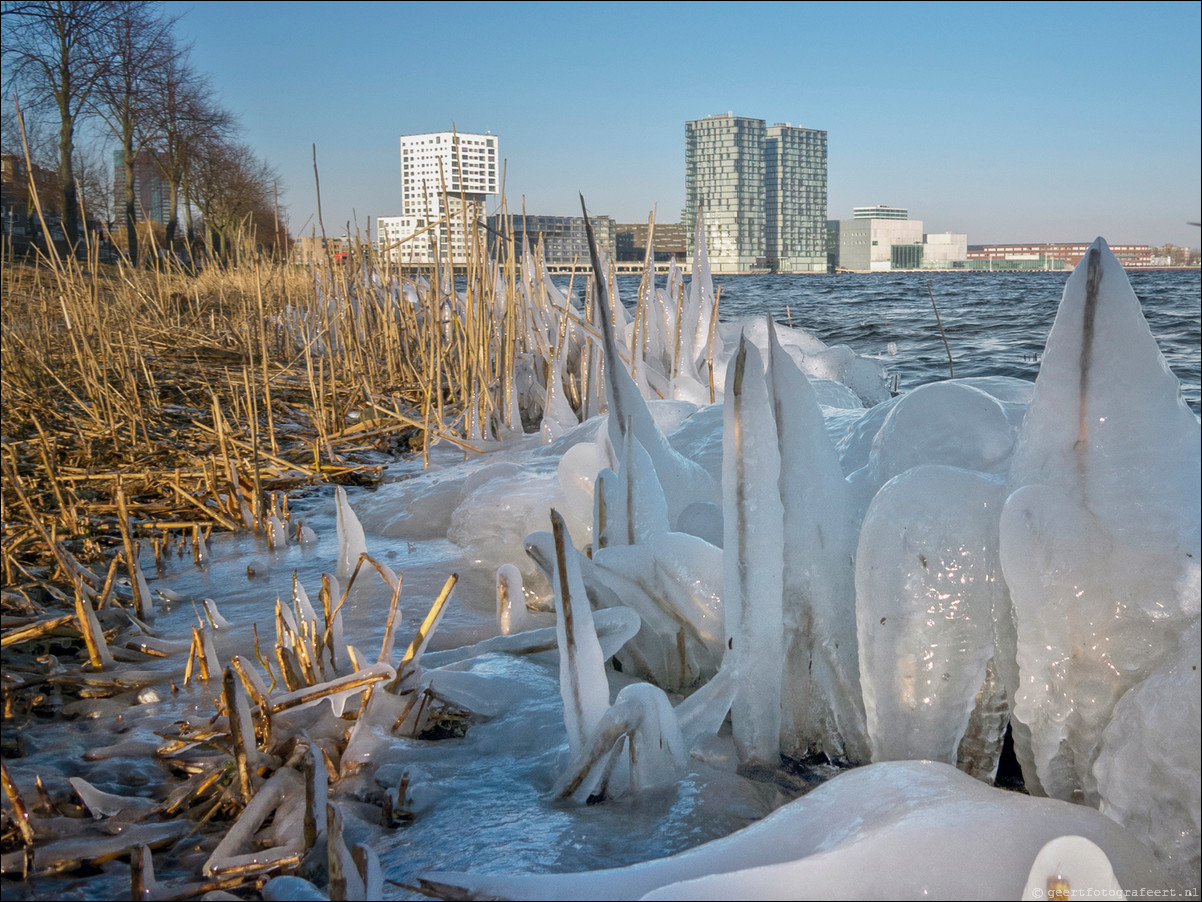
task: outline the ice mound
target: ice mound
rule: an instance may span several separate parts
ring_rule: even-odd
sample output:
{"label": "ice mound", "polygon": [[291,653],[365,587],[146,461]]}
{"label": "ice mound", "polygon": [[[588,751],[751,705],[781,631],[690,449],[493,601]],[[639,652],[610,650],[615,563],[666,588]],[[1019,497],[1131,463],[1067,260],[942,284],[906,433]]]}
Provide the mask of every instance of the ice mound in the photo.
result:
{"label": "ice mound", "polygon": [[[874,761],[926,758],[954,765],[992,660],[1008,652],[999,646],[994,624],[1010,619],[1010,603],[1001,575],[997,551],[998,522],[1005,497],[1004,485],[983,475],[954,467],[928,465],[910,469],[888,482],[874,498],[862,525],[857,555],[856,602],[862,685]],[[983,742],[1000,752],[1009,706],[999,709],[991,691],[979,703],[996,711]],[[982,766],[981,778],[992,780],[997,757]]]}
{"label": "ice mound", "polygon": [[465,491],[464,496],[452,514],[448,538],[469,551],[475,561],[491,569],[513,562],[529,574],[534,573],[525,565],[524,540],[531,531],[545,527],[550,508],[560,504],[563,498],[557,473],[551,467],[531,465],[522,470],[520,474],[501,473],[470,491]]}
{"label": "ice mound", "polygon": [[956,381],[947,381],[921,386],[901,397],[891,410],[872,442],[869,463],[873,476],[881,484],[910,468],[922,464],[940,464],[988,473],[1005,472],[1008,467],[1017,429],[1010,421],[1002,404],[984,390]]}
{"label": "ice mound", "polygon": [[933,762],[894,762],[852,769],[741,831],[670,857],[621,868],[583,873],[521,876],[438,873],[425,874],[426,883],[463,888],[478,897],[538,900],[591,899],[856,898],[1019,899],[1031,868],[1045,843],[1069,834],[1087,838],[1104,852],[1120,885],[1127,889],[1165,889],[1171,884],[1152,854],[1115,822],[1085,807],[992,789],[951,767]]}
{"label": "ice mound", "polygon": [[1179,384],[1165,363],[1121,266],[1100,238],[1068,280],[1012,460],[1000,535],[1001,565],[1014,602],[1020,681],[1015,691],[1014,717],[1030,734],[1029,744],[1016,729],[1016,750],[1029,786],[1053,796],[1097,804],[1100,798],[1093,770],[1102,735],[1120,698],[1159,667],[1185,627],[1198,617],[1197,605],[1177,589],[1199,558],[1200,424],[1182,401]]}
{"label": "ice mound", "polygon": [[1197,838],[1202,834],[1202,752],[1199,745],[1198,728],[1202,713],[1202,679],[1198,668],[1202,652],[1199,624],[1196,620],[1181,640],[1180,648],[1166,659],[1145,681],[1125,695],[1115,708],[1114,716],[1102,736],[1102,749],[1094,768],[1104,812],[1152,848],[1182,887],[1197,887],[1202,877],[1202,855]]}
{"label": "ice mound", "polygon": [[[857,400],[855,405],[868,407],[888,400],[890,395],[883,365],[877,360],[858,355],[845,345],[830,347],[815,336],[800,329],[787,327],[777,324],[775,328],[782,348],[807,376],[828,383],[839,383],[844,390],[830,390],[830,399],[838,402],[828,406],[847,406],[851,401],[848,392]],[[742,334],[764,355],[768,349],[768,330],[763,318],[750,318],[721,324],[717,329],[724,346],[723,353],[715,355],[715,379],[724,381]]]}

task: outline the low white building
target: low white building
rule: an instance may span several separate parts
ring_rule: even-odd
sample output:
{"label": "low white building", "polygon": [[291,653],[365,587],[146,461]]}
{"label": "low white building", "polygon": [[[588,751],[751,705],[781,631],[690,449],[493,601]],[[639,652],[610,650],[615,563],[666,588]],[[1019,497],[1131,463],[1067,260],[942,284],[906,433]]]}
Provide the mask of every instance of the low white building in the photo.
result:
{"label": "low white building", "polygon": [[837,253],[836,264],[839,268],[854,271],[889,271],[893,269],[916,269],[921,267],[923,244],[923,221],[897,219],[855,218],[836,222],[833,232],[837,237]]}
{"label": "low white building", "polygon": [[923,268],[932,269],[943,269],[954,268],[954,264],[963,263],[968,260],[967,247],[967,233],[929,233],[924,236],[924,249]]}
{"label": "low white building", "polygon": [[395,264],[410,265],[428,265],[433,263],[435,251],[431,233],[425,217],[411,216],[377,217],[377,250],[381,259]]}
{"label": "low white building", "polygon": [[951,269],[967,260],[967,235],[962,233],[924,233],[922,220],[908,220],[908,209],[880,205],[872,207],[855,207],[853,220],[828,220],[828,260],[835,268],[859,272],[879,272],[928,269]]}

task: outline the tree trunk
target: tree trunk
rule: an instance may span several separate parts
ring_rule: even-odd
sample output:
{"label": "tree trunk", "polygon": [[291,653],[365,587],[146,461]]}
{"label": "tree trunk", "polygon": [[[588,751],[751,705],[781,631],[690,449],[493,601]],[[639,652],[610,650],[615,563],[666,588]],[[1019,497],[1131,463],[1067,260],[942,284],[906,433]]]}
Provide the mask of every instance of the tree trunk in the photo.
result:
{"label": "tree trunk", "polygon": [[61,120],[59,142],[60,163],[59,168],[59,180],[61,192],[61,205],[60,214],[64,233],[69,247],[74,248],[77,238],[79,219],[79,206],[73,168],[73,141],[74,119],[69,110],[61,109]]}
{"label": "tree trunk", "polygon": [[138,267],[138,238],[136,228],[136,214],[134,184],[134,152],[132,146],[132,141],[127,141],[122,154],[123,169],[125,180],[123,191],[123,202],[127,232],[128,254],[131,263],[134,267]]}
{"label": "tree trunk", "polygon": [[170,181],[169,200],[169,218],[166,225],[165,240],[165,246],[171,252],[174,248],[174,239],[178,226],[179,181],[173,177]]}

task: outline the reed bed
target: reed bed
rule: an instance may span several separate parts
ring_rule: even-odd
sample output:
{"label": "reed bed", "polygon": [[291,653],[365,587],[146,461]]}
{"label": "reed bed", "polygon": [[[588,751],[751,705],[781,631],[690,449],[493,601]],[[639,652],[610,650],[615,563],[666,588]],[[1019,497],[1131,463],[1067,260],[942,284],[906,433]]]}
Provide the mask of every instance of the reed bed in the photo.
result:
{"label": "reed bed", "polygon": [[137,537],[167,542],[172,534],[214,529],[264,529],[272,492],[308,483],[371,481],[380,475],[378,452],[425,451],[440,437],[471,448],[496,404],[496,390],[512,361],[493,346],[506,332],[497,322],[495,263],[485,267],[480,246],[467,270],[467,291],[454,296],[449,269],[434,268],[425,279],[404,279],[370,259],[312,269],[259,258],[232,268],[212,266],[194,275],[177,265],[141,270],[51,255],[32,262],[7,254],[2,279],[3,428],[2,558],[5,611],[29,608],[54,575],[45,568],[65,550],[84,561],[101,561],[132,524]]}
{"label": "reed bed", "polygon": [[93,246],[82,260],[55,253],[23,260],[6,248],[2,277],[3,435],[0,450],[0,574],[5,645],[73,632],[82,649],[87,624],[64,625],[59,615],[74,610],[80,580],[102,610],[118,576],[131,587],[135,609],[149,615],[137,570],[139,552],[148,542],[157,558],[171,549],[201,559],[212,530],[301,531],[288,517],[286,490],[313,483],[373,483],[392,454],[418,451],[427,459],[432,444],[445,440],[469,452],[539,427],[545,409],[566,399],[571,418],[585,419],[605,406],[593,304],[576,305],[548,282],[540,251],[501,240],[488,252],[482,229],[471,229],[466,268],[439,259],[419,273],[403,272],[370,253],[343,263],[301,267],[256,255],[249,240],[235,256],[242,263],[194,270],[171,262],[144,269],[101,263]]}
{"label": "reed bed", "polygon": [[[467,716],[421,682],[420,657],[458,578],[452,574],[398,667],[389,664],[401,582],[388,568],[362,555],[394,588],[384,645],[374,666],[343,650],[340,610],[349,592],[323,576],[319,617],[294,579],[292,606],[277,604],[274,646],[255,629],[255,658],[219,662],[212,632],[228,627],[209,599],[189,641],[148,630],[156,602],[141,569],[144,553],[189,555],[201,564],[212,531],[259,530],[271,545],[310,538],[288,510],[288,490],[319,483],[373,483],[398,451],[427,455],[437,441],[471,453],[539,428],[546,438],[606,408],[603,366],[625,367],[654,397],[685,372],[703,390],[697,361],[707,359],[712,400],[713,322],[696,312],[701,294],[688,302],[676,267],[662,293],[651,282],[651,256],[631,323],[617,301],[612,274],[589,285],[582,305],[549,282],[540,251],[502,239],[487,249],[482,229],[467,229],[473,236],[464,268],[439,259],[419,273],[400,271],[374,254],[316,267],[291,265],[239,249],[238,265],[195,270],[169,262],[145,269],[101,263],[93,247],[82,260],[55,254],[20,260],[7,248],[1,280],[3,429],[0,438],[0,576],[2,580],[3,718],[10,725],[66,715],[71,703],[127,695],[169,680],[173,693],[196,682],[211,689],[216,718],[180,726],[153,754],[181,777],[170,798],[146,811],[164,817],[107,846],[58,845],[28,831],[28,813],[42,830],[57,813],[83,818],[74,800],[22,794],[5,767],[3,792],[8,801],[0,831],[5,876],[60,873],[129,854],[134,898],[173,898],[265,881],[274,873],[293,873],[328,826],[330,898],[364,898],[342,884],[376,880],[379,868],[356,862],[339,841],[336,811],[325,817],[326,774],[347,776],[358,765],[341,742],[319,748],[272,718],[323,697],[363,695],[348,711],[348,725],[365,712],[401,734],[431,738],[461,734]],[[150,850],[190,830],[225,834],[199,884],[156,886]],[[251,863],[228,851],[246,842],[302,779],[305,784],[305,842]],[[126,665],[174,655],[183,672],[133,671]],[[626,337],[602,352],[605,309]],[[387,823],[406,819],[404,784],[383,816]],[[5,756],[22,757],[20,729],[4,730]],[[209,751],[199,760],[183,758],[198,745]]]}
{"label": "reed bed", "polygon": [[[140,568],[142,552],[190,554],[200,562],[213,530],[258,530],[272,543],[301,535],[303,524],[290,522],[287,491],[305,484],[375,482],[389,453],[428,450],[439,439],[472,448],[498,397],[500,360],[491,342],[507,333],[496,321],[497,268],[472,259],[465,291],[455,292],[450,266],[404,279],[372,258],[312,269],[242,253],[243,265],[192,272],[171,263],[146,270],[100,263],[93,248],[84,261],[55,255],[20,260],[7,248],[1,280],[3,421],[0,550],[3,590],[3,718],[10,725],[63,715],[72,702],[119,696],[154,678],[128,669],[129,662],[184,653],[175,642],[129,636],[129,625],[152,619],[154,602]],[[207,625],[193,630],[181,685],[199,680],[220,686],[214,702],[230,727],[198,736],[219,754],[204,765],[181,764],[184,782],[162,813],[221,830],[242,812],[276,765],[255,748],[274,750],[270,713],[326,695],[370,686],[384,677],[338,657],[337,609],[323,584],[324,632],[297,614],[298,635],[278,615],[275,660],[258,659],[273,690],[293,693],[276,706],[250,662],[235,659],[222,675]],[[4,767],[5,876],[74,870],[92,860],[92,852],[60,852],[28,828],[40,816],[83,814],[63,799],[26,803]],[[268,868],[243,867],[187,888],[185,894],[235,886],[300,862],[293,851]],[[148,849],[157,837],[149,832],[133,846],[132,889],[136,898],[157,896]],[[286,736],[278,757],[289,765],[314,756]],[[246,690],[256,698],[257,728],[240,715]],[[4,730],[5,754],[20,756],[20,730]],[[443,709],[422,700],[423,724]],[[176,743],[183,750],[199,739],[190,732]],[[76,658],[80,666],[59,666],[56,657]],[[24,865],[8,861],[12,850],[20,850]],[[308,807],[324,812],[324,793]],[[236,780],[225,779],[232,758]],[[172,761],[170,743],[159,754]]]}

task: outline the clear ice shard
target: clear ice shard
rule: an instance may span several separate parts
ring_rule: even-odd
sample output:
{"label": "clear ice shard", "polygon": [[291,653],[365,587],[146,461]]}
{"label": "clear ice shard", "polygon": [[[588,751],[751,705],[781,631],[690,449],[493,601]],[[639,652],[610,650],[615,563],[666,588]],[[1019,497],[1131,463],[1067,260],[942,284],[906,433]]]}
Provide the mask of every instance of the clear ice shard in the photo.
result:
{"label": "clear ice shard", "polygon": [[552,580],[556,615],[556,629],[560,658],[560,686],[570,750],[573,756],[579,755],[585,747],[609,705],[609,689],[605,666],[575,552],[562,517],[552,509],[552,530],[555,542],[555,560]]}
{"label": "clear ice shard", "polygon": [[606,710],[591,735],[588,744],[575,754],[566,771],[555,784],[551,794],[560,798],[575,797],[593,801],[615,796],[627,790],[635,793],[675,783],[682,772],[687,752],[676,715],[666,694],[657,687],[647,683],[635,683],[622,688],[610,709]]}
{"label": "clear ice shard", "polygon": [[1098,804],[1099,796],[1093,769],[1103,733],[1122,695],[1150,675],[1176,646],[1181,630],[1198,617],[1197,605],[1177,590],[1199,558],[1200,424],[1182,400],[1179,383],[1165,363],[1121,266],[1099,238],[1068,280],[1012,460],[1000,531],[1001,562],[1016,613],[1018,681],[1014,696],[1015,748],[1029,786],[1056,797]]}
{"label": "clear ice shard", "polygon": [[336,573],[338,579],[347,579],[356,568],[360,555],[367,552],[364,530],[348,501],[345,489],[339,485],[336,489],[336,528],[338,544],[338,559]]}
{"label": "clear ice shard", "polygon": [[784,659],[781,738],[782,750],[799,758],[810,752],[823,752],[830,757],[865,764],[869,758],[857,650],[854,570],[855,539],[846,482],[810,381],[781,346],[774,326],[769,318],[767,380],[780,460],[778,487],[783,508],[783,591]]}
{"label": "clear ice shard", "polygon": [[1101,238],[1097,240],[1070,278],[1048,340],[1010,471],[1010,488],[1031,484],[1055,484],[1070,492],[1110,534],[1135,547],[1157,549],[1171,547],[1197,552],[1200,516],[1199,423],[1182,398],[1179,380],[1171,371],[1157,345],[1123,269]]}
{"label": "clear ice shard", "polygon": [[[1011,616],[997,552],[998,522],[1005,497],[1004,485],[979,473],[952,467],[931,465],[912,468],[886,483],[870,504],[861,529],[856,568],[857,613],[861,674],[873,760],[928,759],[954,764],[984,683],[990,661],[1001,656],[994,624]],[[994,718],[991,725],[998,748],[1006,719]],[[994,692],[988,692],[982,703],[992,703]]]}
{"label": "clear ice shard", "polygon": [[521,632],[530,627],[530,618],[526,606],[522,577],[519,569],[514,564],[505,564],[497,569],[495,577],[498,625],[501,635],[507,636]]}
{"label": "clear ice shard", "polygon": [[[631,429],[651,458],[669,506],[669,520],[674,524],[684,509],[693,502],[717,500],[718,491],[708,473],[697,464],[675,451],[657,425],[635,382],[621,358],[610,315],[609,295],[603,279],[598,274],[594,282],[598,326],[602,339],[609,418],[608,435],[613,449],[622,449],[625,430]],[[591,225],[587,224],[595,274],[601,272],[596,243]]]}
{"label": "clear ice shard", "polygon": [[759,352],[753,344],[742,339],[726,381],[723,468],[724,540],[723,610],[727,645],[722,666],[731,668],[739,686],[732,709],[733,736],[740,761],[775,767],[779,762],[783,668],[782,604],[784,511],[778,484],[781,461],[770,396]]}

